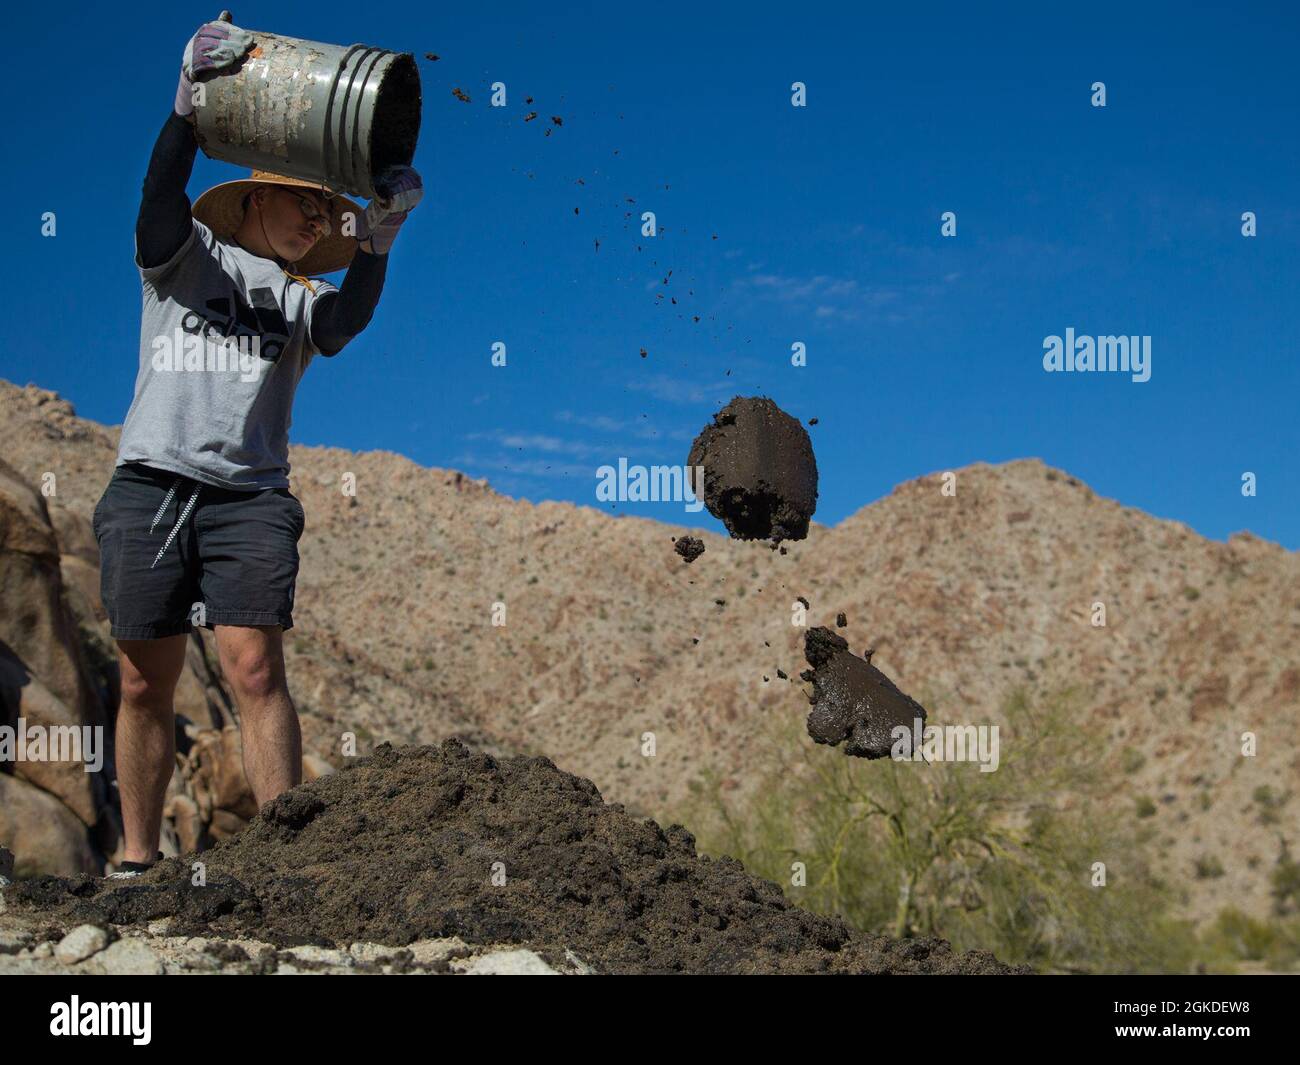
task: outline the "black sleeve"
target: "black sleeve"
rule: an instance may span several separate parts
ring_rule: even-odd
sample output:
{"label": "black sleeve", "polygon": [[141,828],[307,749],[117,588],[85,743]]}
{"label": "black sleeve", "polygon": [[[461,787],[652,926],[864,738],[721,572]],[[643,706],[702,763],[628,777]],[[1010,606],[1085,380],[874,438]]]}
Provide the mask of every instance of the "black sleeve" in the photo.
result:
{"label": "black sleeve", "polygon": [[311,338],[314,345],[323,355],[333,356],[369,324],[382,292],[388,256],[371,254],[358,249],[338,291],[322,294],[312,313]]}
{"label": "black sleeve", "polygon": [[191,205],[185,190],[193,168],[197,147],[194,130],[190,122],[173,112],[163,127],[156,142],[143,185],[141,202],[136,227],[136,243],[139,264],[145,267],[161,265],[178,251],[192,232]]}

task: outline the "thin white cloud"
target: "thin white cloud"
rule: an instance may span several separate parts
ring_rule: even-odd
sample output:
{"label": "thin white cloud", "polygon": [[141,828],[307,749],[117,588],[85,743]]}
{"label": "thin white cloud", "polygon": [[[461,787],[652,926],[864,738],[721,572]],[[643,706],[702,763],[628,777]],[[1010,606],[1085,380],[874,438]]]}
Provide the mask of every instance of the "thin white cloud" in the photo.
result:
{"label": "thin white cloud", "polygon": [[568,463],[508,454],[487,454],[479,452],[464,452],[454,456],[451,461],[456,465],[463,467],[469,472],[493,474],[503,472],[523,477],[538,478],[549,478],[564,477],[595,480],[596,465]]}
{"label": "thin white cloud", "polygon": [[734,392],[736,385],[731,379],[724,377],[707,382],[673,377],[661,373],[631,380],[626,384],[630,390],[644,392],[667,402],[679,404],[697,405],[714,401],[724,393]]}
{"label": "thin white cloud", "polygon": [[475,432],[464,435],[464,439],[477,442],[490,442],[505,448],[527,451],[537,451],[583,457],[593,454],[596,449],[588,443],[570,440],[548,434],[511,432],[499,429],[487,432]]}
{"label": "thin white cloud", "polygon": [[555,415],[556,420],[569,424],[573,424],[606,432],[619,432],[628,429],[627,423],[605,415],[580,415],[567,410],[562,410]]}

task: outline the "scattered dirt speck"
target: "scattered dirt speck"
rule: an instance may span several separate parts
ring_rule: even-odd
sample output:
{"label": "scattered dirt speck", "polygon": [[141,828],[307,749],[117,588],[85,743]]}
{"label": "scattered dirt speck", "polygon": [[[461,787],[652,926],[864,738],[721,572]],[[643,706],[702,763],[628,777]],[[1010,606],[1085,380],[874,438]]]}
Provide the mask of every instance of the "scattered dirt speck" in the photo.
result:
{"label": "scattered dirt speck", "polygon": [[697,538],[689,536],[683,536],[677,540],[674,548],[677,554],[681,556],[686,563],[692,563],[705,552],[705,547],[702,541]]}

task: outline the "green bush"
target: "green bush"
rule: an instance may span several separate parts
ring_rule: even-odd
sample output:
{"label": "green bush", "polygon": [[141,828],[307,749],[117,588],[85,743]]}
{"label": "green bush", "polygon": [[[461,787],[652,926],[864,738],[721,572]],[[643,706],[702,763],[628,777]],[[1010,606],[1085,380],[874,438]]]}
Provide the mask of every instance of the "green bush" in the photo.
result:
{"label": "green bush", "polygon": [[[898,936],[939,935],[961,950],[987,948],[1003,960],[1051,971],[1188,971],[1197,958],[1197,940],[1189,925],[1170,918],[1171,893],[1148,873],[1140,841],[1130,822],[1104,804],[1110,778],[1102,751],[1067,694],[1036,705],[1020,693],[1008,700],[1001,730],[1001,761],[997,772],[983,773],[975,763],[862,761],[810,742],[799,719],[779,718],[757,741],[752,764],[770,768],[744,792],[724,792],[716,774],[701,781],[680,820],[692,827],[704,852],[737,856],[749,870],[781,884],[793,901],[816,911],[839,914],[858,929]],[[796,861],[807,867],[807,886],[792,887],[791,868]],[[1105,886],[1093,886],[1101,866],[1104,862]]]}
{"label": "green bush", "polygon": [[1244,914],[1234,908],[1224,909],[1203,936],[1207,953],[1220,956],[1233,961],[1263,962],[1271,968],[1283,970],[1294,968],[1300,960],[1300,923],[1260,920]]}

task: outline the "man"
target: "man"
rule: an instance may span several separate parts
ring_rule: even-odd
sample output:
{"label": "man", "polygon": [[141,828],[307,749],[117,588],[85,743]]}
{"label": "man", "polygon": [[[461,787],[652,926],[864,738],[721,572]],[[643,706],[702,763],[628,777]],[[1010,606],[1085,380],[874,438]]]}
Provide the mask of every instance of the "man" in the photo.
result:
{"label": "man", "polygon": [[[301,735],[286,681],[281,639],[291,617],[304,510],[289,491],[288,432],[294,389],[315,354],[333,356],[368,324],[382,289],[389,251],[398,229],[422,194],[420,178],[411,167],[392,168],[375,181],[379,195],[366,211],[307,182],[264,173],[209,189],[192,208],[185,191],[197,149],[193,125],[195,83],[236,72],[254,43],[250,35],[224,21],[201,26],[186,48],[173,110],[152,152],[136,227],[136,257],[143,289],[140,365],[113,476],[95,510],[94,527],[101,553],[101,592],[119,651],[122,695],[116,724],[116,765],[125,835],[125,859],[116,875],[137,875],[156,860],[163,804],[174,761],[173,697],[193,622],[213,629],[222,668],[239,708],[246,775],[259,806],[301,781]],[[349,268],[340,287],[306,276]]]}

